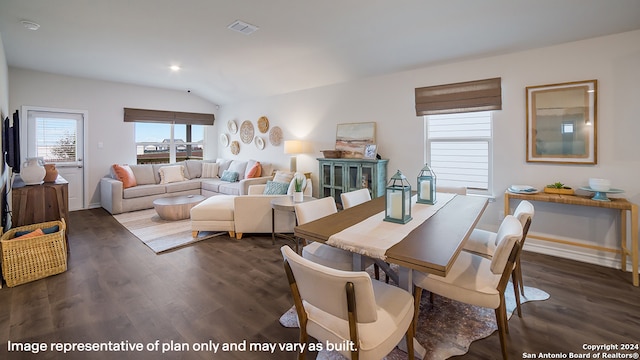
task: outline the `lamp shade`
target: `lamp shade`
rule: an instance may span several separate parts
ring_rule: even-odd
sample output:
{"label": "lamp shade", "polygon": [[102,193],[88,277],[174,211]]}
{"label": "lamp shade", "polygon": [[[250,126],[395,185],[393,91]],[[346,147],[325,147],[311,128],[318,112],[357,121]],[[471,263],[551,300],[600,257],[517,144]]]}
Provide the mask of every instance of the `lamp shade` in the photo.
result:
{"label": "lamp shade", "polygon": [[304,146],[303,141],[299,140],[285,140],[284,143],[284,153],[287,154],[299,154],[304,152]]}

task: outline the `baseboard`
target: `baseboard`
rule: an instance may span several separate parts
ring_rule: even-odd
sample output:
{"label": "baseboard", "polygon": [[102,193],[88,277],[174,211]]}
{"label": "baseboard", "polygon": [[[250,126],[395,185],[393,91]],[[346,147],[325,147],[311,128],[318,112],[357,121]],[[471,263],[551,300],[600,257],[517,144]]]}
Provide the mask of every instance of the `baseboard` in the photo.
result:
{"label": "baseboard", "polygon": [[[621,261],[618,254],[609,254],[597,253],[596,251],[584,248],[573,246],[568,246],[530,238],[528,238],[525,243],[524,250],[537,253],[569,259],[578,261],[617,269],[621,269]],[[627,264],[627,272],[631,272],[631,257],[628,255]]]}

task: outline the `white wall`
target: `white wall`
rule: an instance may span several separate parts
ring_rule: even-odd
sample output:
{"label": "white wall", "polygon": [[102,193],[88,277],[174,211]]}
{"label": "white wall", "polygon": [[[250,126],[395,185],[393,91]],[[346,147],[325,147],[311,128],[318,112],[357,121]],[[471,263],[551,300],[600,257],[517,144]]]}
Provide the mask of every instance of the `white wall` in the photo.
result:
{"label": "white wall", "polygon": [[[86,145],[85,164],[88,174],[88,204],[91,208],[100,206],[99,179],[109,172],[109,167],[115,163],[136,163],[136,150],[134,138],[134,125],[123,121],[124,107],[192,112],[216,113],[216,105],[199,97],[192,93],[102,81],[84,79],[26,70],[12,67],[9,70],[10,109],[18,109],[23,105],[63,109],[88,110],[88,118],[86,122],[88,137],[85,141]],[[215,149],[209,151],[210,157],[215,157]],[[27,150],[22,148],[21,153],[24,158]],[[99,141],[103,144],[103,148],[98,148]],[[23,148],[27,142],[22,141]]]}
{"label": "white wall", "polygon": [[[640,30],[621,34],[516,53],[424,68],[341,84],[222,106],[217,123],[218,134],[227,132],[223,125],[229,120],[250,120],[255,124],[259,116],[266,115],[273,126],[281,126],[287,139],[297,138],[312,140],[315,152],[298,158],[298,169],[312,172],[317,186],[319,150],[334,148],[336,123],[376,121],[379,153],[390,160],[388,172],[393,173],[398,168],[415,184],[415,177],[424,162],[424,122],[414,114],[414,88],[425,86],[502,76],[503,108],[494,115],[494,193],[497,201],[489,206],[482,220],[482,227],[496,229],[503,204],[503,192],[511,184],[529,184],[540,188],[558,180],[576,188],[586,185],[588,177],[602,177],[611,179],[614,187],[624,189],[626,198],[636,203],[640,202],[640,142],[636,140],[640,132],[640,87]],[[598,165],[575,165],[533,164],[526,162],[525,141],[525,86],[598,79]],[[536,215],[531,232],[551,234],[603,246],[618,247],[618,225],[615,211],[542,203],[536,203]],[[566,247],[530,240],[528,249],[614,266],[619,256],[575,247]],[[274,147],[267,143],[265,150],[259,152],[253,144],[242,144],[238,158],[270,159],[284,168],[288,167],[288,157],[282,153],[282,146]],[[226,157],[233,157],[227,148],[219,148],[219,153]],[[232,140],[239,140],[239,135],[231,135]]]}

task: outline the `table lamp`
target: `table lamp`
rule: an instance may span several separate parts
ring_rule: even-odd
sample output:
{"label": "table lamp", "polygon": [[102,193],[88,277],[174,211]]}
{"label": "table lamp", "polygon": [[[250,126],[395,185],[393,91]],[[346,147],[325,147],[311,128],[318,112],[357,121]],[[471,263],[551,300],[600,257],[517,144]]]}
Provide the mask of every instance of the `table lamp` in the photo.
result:
{"label": "table lamp", "polygon": [[290,159],[290,172],[297,172],[297,154],[304,153],[304,146],[303,141],[299,140],[284,140],[284,154],[294,154]]}

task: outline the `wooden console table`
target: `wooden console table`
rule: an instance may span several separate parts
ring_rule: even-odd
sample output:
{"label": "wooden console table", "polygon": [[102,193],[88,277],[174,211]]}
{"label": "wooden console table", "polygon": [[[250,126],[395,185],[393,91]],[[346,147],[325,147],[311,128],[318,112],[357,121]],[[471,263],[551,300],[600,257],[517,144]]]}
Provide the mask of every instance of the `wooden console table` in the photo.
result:
{"label": "wooden console table", "polygon": [[56,220],[64,219],[67,227],[67,233],[69,228],[68,191],[68,183],[62,176],[58,176],[55,182],[48,182],[38,185],[26,185],[19,175],[16,175],[12,188],[12,227],[27,225]]}
{"label": "wooden console table", "polygon": [[[615,249],[603,247],[547,237],[538,236],[529,234],[529,237],[547,241],[588,248],[597,250],[617,253],[621,254],[621,265],[622,271],[626,271],[627,263],[627,256],[631,254],[632,262],[632,278],[634,286],[639,286],[638,251],[638,206],[623,198],[610,198],[611,201],[601,201],[591,200],[590,196],[570,195],[564,195],[543,193],[531,194],[517,194],[506,191],[504,198],[504,214],[510,214],[510,199],[517,199],[574,205],[613,209],[620,211],[621,226],[620,230],[621,241],[621,245],[620,249]],[[631,223],[631,251],[627,247],[627,212],[629,212]]]}

